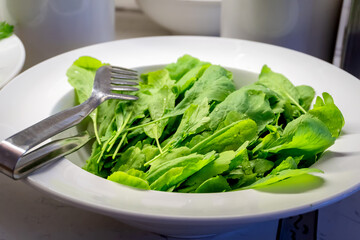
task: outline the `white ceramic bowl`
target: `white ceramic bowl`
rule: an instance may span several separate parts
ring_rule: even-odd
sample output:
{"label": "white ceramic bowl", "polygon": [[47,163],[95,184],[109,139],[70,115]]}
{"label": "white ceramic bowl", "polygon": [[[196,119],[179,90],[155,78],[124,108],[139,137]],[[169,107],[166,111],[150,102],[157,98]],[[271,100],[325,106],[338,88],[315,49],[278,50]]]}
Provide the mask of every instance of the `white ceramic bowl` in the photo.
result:
{"label": "white ceramic bowl", "polygon": [[130,225],[165,235],[188,236],[214,234],[236,229],[247,224],[291,216],[319,208],[339,200],[359,189],[360,183],[360,154],[359,150],[360,134],[360,112],[356,110],[355,102],[360,102],[360,81],[344,71],[316,58],[284,48],[249,41],[211,37],[177,37],[173,36],[130,39],[105,43],[78,49],[47,60],[20,74],[0,91],[0,110],[2,114],[0,120],[0,140],[7,137],[73,103],[73,88],[67,83],[66,71],[77,58],[84,55],[92,56],[110,64],[131,68],[164,65],[175,61],[179,57],[186,53],[215,64],[219,64],[234,71],[235,83],[240,86],[255,80],[264,63],[275,71],[283,73],[296,85],[306,84],[313,86],[318,96],[323,91],[331,93],[336,103],[343,113],[346,121],[343,133],[336,142],[314,166],[325,172],[309,178],[308,184],[298,185],[295,179],[279,183],[260,190],[247,190],[221,193],[191,194],[138,190],[103,179],[81,169],[86,158],[81,151],[75,155],[62,160],[48,167],[41,169],[28,177],[25,181],[49,194],[82,208],[113,217]]}
{"label": "white ceramic bowl", "polygon": [[0,40],[0,89],[12,79],[15,75],[19,73],[23,67],[25,59],[25,50],[22,41],[14,34],[7,38]]}
{"label": "white ceramic bowl", "polygon": [[175,34],[196,35],[201,35],[218,36],[220,33],[221,0],[136,0],[139,6],[144,13],[155,22]]}

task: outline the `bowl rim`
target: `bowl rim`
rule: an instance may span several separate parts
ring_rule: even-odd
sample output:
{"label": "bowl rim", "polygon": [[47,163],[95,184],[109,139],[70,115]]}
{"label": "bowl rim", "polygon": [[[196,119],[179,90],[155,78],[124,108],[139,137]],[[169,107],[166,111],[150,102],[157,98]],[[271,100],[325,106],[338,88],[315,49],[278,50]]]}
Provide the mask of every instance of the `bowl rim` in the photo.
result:
{"label": "bowl rim", "polygon": [[[182,52],[186,49],[193,55],[200,54],[199,58],[209,57],[214,64],[218,63],[217,57],[225,59],[227,53],[234,57],[225,61],[222,66],[229,67],[236,66],[241,69],[252,71],[257,71],[260,64],[256,62],[255,56],[246,56],[256,50],[260,56],[275,52],[279,54],[265,58],[275,64],[275,69],[282,65],[274,60],[281,58],[280,62],[286,61],[295,57],[296,63],[302,63],[298,69],[293,66],[286,64],[290,68],[285,71],[289,73],[294,69],[294,75],[310,67],[314,69],[313,63],[318,67],[315,72],[317,76],[324,72],[331,71],[332,75],[330,80],[339,76],[344,76],[344,82],[350,81],[357,86],[353,91],[360,88],[358,79],[328,63],[305,54],[291,50],[266,44],[235,39],[212,37],[176,36],[165,36],[163,37],[150,37],[121,40],[89,46],[71,51],[45,61],[19,75],[5,90],[12,88],[25,81],[25,78],[45,67],[54,65],[53,72],[63,71],[67,68],[69,63],[74,61],[76,56],[98,54],[104,58],[110,60],[113,56],[108,56],[109,50],[99,53],[99,51],[111,47],[121,47],[120,50],[138,47],[144,59],[137,59],[136,54],[131,58],[124,59],[116,57],[116,62],[127,67],[146,66],[145,62],[154,59],[147,54],[157,52],[158,59],[152,65],[167,64],[172,56],[165,56],[171,48],[174,54]],[[70,175],[74,173],[96,177],[90,173],[83,171],[72,163],[64,159],[55,164],[39,171],[30,176],[25,181],[36,187],[74,204],[97,212],[124,217],[155,219],[160,220],[209,221],[224,220],[253,221],[281,217],[318,208],[342,199],[360,188],[360,182],[356,182],[343,191],[333,192],[331,196],[322,197],[315,201],[305,202],[296,206],[279,210],[269,208],[265,211],[254,214],[239,213],[215,214],[211,216],[207,215],[190,215],[167,213],[142,212],[122,208],[121,205],[103,205],[97,197],[103,194],[129,193],[133,193],[137,196],[141,196],[142,191],[132,189],[103,179],[97,179],[96,182],[101,185],[103,181],[107,181],[106,188],[114,190],[114,193],[108,193],[103,189],[99,189],[100,193],[93,201],[85,202],[85,198],[78,199],[76,193],[71,192],[71,186],[66,186],[66,190],[53,183],[61,173]],[[235,192],[230,193],[192,194],[184,194],[190,198],[183,200],[185,204],[189,204],[195,208],[196,201],[214,201],[214,205],[224,194],[236,196]],[[161,196],[176,202],[177,198],[185,195],[180,193],[166,193],[155,191],[148,191],[148,200],[155,192],[157,199]],[[250,197],[259,196],[266,196],[269,194],[255,194],[256,190],[244,190]],[[214,49],[215,53],[203,52],[212,46],[221,46],[220,50]],[[57,84],[64,84],[62,77]],[[250,60],[250,62],[245,61],[237,62],[242,59]],[[220,51],[224,50],[233,52],[226,53]],[[4,93],[0,92],[0,100]],[[305,71],[304,76],[309,76]],[[308,194],[313,195],[313,191]],[[226,54],[222,56],[218,54]]]}

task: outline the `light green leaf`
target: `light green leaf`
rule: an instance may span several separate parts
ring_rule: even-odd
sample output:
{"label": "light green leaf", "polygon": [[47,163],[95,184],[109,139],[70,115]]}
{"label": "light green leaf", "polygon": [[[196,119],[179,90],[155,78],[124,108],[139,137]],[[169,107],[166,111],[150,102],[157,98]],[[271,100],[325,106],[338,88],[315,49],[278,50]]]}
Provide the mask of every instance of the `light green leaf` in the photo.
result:
{"label": "light green leaf", "polygon": [[333,137],[337,137],[339,136],[343,126],[344,126],[345,122],[344,118],[341,112],[338,108],[334,103],[333,99],[330,94],[329,94],[325,92],[323,94],[324,101],[319,97],[317,97],[316,102],[313,109],[311,109],[308,113],[316,117],[322,121],[329,129]]}
{"label": "light green leaf", "polygon": [[278,156],[304,156],[304,160],[305,159],[311,158],[316,155],[323,152],[335,142],[335,138],[331,134],[327,127],[323,122],[309,114],[305,114],[289,123],[285,128],[282,136],[277,140],[272,143],[267,149],[261,150],[266,153],[276,154]]}
{"label": "light green leaf", "polygon": [[111,175],[107,177],[108,180],[119,183],[125,185],[137,188],[139,189],[150,190],[150,187],[147,181],[141,177],[135,175],[139,175],[139,173],[131,172],[130,171],[127,173],[122,171],[118,171],[111,174]]}
{"label": "light green leaf", "polygon": [[248,186],[242,188],[242,189],[246,189],[259,188],[275,183],[291,177],[299,176],[304,174],[313,173],[315,172],[322,173],[322,171],[318,169],[312,168],[302,168],[300,169],[288,169],[277,172],[273,174],[269,174],[265,177],[258,180],[252,184]]}

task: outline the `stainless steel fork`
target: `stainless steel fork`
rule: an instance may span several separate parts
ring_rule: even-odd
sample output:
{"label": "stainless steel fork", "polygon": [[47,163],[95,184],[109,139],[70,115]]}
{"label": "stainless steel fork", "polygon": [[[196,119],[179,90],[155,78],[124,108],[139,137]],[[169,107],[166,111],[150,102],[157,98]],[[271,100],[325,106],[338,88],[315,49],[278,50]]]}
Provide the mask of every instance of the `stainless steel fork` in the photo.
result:
{"label": "stainless steel fork", "polygon": [[136,85],[139,83],[131,80],[138,80],[138,74],[135,70],[112,66],[102,66],[97,70],[94,81],[93,89],[90,98],[81,104],[53,115],[31,126],[0,142],[0,171],[13,179],[19,179],[48,163],[56,160],[70,153],[75,151],[87,143],[92,138],[87,134],[83,134],[69,138],[57,140],[41,146],[44,141],[65,130],[78,124],[103,102],[109,99],[132,100],[137,100],[136,96],[123,94],[115,91],[137,91],[138,89],[128,85]]}

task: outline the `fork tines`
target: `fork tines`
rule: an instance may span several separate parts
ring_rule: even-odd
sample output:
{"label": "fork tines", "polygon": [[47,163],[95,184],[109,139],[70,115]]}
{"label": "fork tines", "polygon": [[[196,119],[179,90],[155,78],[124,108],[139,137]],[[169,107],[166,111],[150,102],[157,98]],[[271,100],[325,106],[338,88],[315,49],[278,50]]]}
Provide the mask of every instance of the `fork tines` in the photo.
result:
{"label": "fork tines", "polygon": [[126,80],[138,80],[139,76],[137,71],[132,69],[129,69],[121,67],[114,66],[110,66],[111,76],[113,79]]}
{"label": "fork tines", "polygon": [[[111,86],[111,90],[118,91],[138,91],[139,89],[135,87],[131,87],[132,84],[133,85],[138,85],[138,82],[130,80],[137,80],[139,79],[138,72],[134,70],[121,67],[114,66],[110,66],[111,78],[111,84],[114,84]],[[130,86],[126,86],[126,85],[130,85]]]}
{"label": "fork tines", "polygon": [[111,72],[115,74],[120,74],[130,76],[138,76],[138,72],[136,70],[124,68],[123,67],[111,66],[110,69],[111,67]]}

